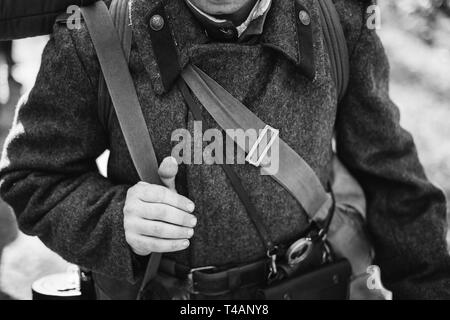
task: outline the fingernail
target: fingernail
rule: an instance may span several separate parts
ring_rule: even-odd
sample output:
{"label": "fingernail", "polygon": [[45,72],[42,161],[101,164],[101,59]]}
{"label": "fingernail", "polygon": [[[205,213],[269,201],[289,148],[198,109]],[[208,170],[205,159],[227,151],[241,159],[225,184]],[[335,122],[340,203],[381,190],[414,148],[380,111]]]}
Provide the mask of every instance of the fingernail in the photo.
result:
{"label": "fingernail", "polygon": [[185,248],[189,247],[190,243],[187,239],[186,241],[183,241],[182,246],[184,248]]}
{"label": "fingernail", "polygon": [[189,204],[188,202],[187,208],[189,212],[193,212],[195,208],[195,204],[191,202]]}
{"label": "fingernail", "polygon": [[193,236],[194,235],[194,231],[195,230],[191,229],[187,231],[187,235],[189,238]]}
{"label": "fingernail", "polygon": [[195,227],[197,224],[197,217],[196,219],[195,217],[191,219],[191,223],[192,227]]}

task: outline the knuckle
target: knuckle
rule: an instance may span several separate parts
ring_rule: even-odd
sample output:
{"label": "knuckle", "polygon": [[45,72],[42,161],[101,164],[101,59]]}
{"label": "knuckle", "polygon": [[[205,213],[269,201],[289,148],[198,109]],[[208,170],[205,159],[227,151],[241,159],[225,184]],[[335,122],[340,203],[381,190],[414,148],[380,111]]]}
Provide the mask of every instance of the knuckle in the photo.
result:
{"label": "knuckle", "polygon": [[166,189],[160,189],[161,190],[158,190],[157,194],[159,204],[160,203],[166,203],[167,197],[167,193]]}
{"label": "knuckle", "polygon": [[158,193],[159,195],[159,202],[163,203],[167,203],[169,197],[168,190],[169,189],[161,188]]}
{"label": "knuckle", "polygon": [[159,190],[155,188],[152,187],[147,190],[147,191],[149,195],[149,200],[154,203],[159,203],[160,201],[160,197]]}
{"label": "knuckle", "polygon": [[133,195],[137,193],[140,189],[143,186],[139,183],[137,184],[136,184],[128,189],[128,193],[131,195]]}
{"label": "knuckle", "polygon": [[128,232],[132,230],[131,223],[130,219],[125,217],[124,220],[124,221],[123,225],[126,232]]}
{"label": "knuckle", "polygon": [[150,240],[149,245],[148,244],[150,251],[155,252],[161,252],[161,245],[155,241],[154,240]]}
{"label": "knuckle", "polygon": [[154,225],[153,225],[152,229],[152,233],[156,236],[161,236],[163,233],[163,228],[160,224],[156,224]]}
{"label": "knuckle", "polygon": [[129,201],[127,201],[124,206],[123,211],[124,215],[127,216],[132,215],[133,211],[134,211],[132,207],[132,206]]}
{"label": "knuckle", "polygon": [[130,188],[127,193],[128,197],[133,198],[134,198],[138,197],[143,194],[148,186],[148,184],[144,182],[140,181],[142,182],[139,182]]}
{"label": "knuckle", "polygon": [[123,223],[125,231],[138,235],[141,232],[138,230],[142,229],[140,226],[141,224],[139,220],[140,219],[127,217],[127,218],[124,219],[124,223]]}
{"label": "knuckle", "polygon": [[134,251],[139,254],[145,254],[146,250],[145,251],[145,246],[142,245],[142,241],[140,241],[138,237],[133,233],[130,232],[126,232],[125,236],[127,242]]}
{"label": "knuckle", "polygon": [[161,220],[162,221],[166,221],[168,214],[168,209],[164,206],[158,206],[156,210],[155,211],[155,219]]}
{"label": "knuckle", "polygon": [[153,196],[154,202],[155,203],[161,203],[162,198],[159,192],[155,192]]}
{"label": "knuckle", "polygon": [[137,246],[137,238],[135,233],[129,231],[127,232],[126,233],[126,237],[128,244],[129,244],[134,248],[138,247]]}
{"label": "knuckle", "polygon": [[134,195],[134,187],[132,187],[128,189],[126,194],[126,198],[127,200],[133,197]]}
{"label": "knuckle", "polygon": [[134,246],[134,242],[132,236],[130,232],[126,230],[125,233],[125,237],[126,241],[129,245],[133,247]]}
{"label": "knuckle", "polygon": [[141,238],[137,238],[135,242],[136,250],[137,248],[140,252],[144,252],[149,251],[149,247],[146,242]]}

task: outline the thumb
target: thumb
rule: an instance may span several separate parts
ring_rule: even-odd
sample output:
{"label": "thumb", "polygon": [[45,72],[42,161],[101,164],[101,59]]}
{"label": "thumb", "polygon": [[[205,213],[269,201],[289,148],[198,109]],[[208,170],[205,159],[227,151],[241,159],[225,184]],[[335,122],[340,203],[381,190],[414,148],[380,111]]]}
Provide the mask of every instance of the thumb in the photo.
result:
{"label": "thumb", "polygon": [[176,192],[175,181],[176,176],[178,172],[178,165],[177,160],[173,157],[166,157],[162,162],[159,168],[158,173],[160,177],[161,180],[166,187],[175,192]]}

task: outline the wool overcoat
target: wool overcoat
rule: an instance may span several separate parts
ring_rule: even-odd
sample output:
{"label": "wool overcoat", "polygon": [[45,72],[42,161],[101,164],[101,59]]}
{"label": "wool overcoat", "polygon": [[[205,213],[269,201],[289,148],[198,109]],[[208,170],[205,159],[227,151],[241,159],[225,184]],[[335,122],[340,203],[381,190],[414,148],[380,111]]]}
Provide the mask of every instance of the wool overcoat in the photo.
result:
{"label": "wool overcoat", "polygon": [[[443,193],[429,182],[419,161],[412,136],[399,125],[399,111],[389,97],[389,67],[385,52],[375,30],[367,27],[367,2],[360,0],[335,0],[342,22],[350,55],[350,81],[346,97],[339,103],[322,31],[318,3],[313,0],[274,0],[265,24],[263,34],[250,42],[228,43],[211,41],[182,0],[168,0],[163,3],[174,36],[180,65],[195,64],[224,87],[264,121],[280,131],[280,137],[305,159],[325,186],[330,178],[331,140],[336,132],[338,155],[361,184],[367,198],[367,225],[375,247],[377,265],[381,266],[386,286],[393,291],[396,298],[450,298],[450,261],[446,245],[446,202]],[[71,30],[57,23],[42,58],[42,66],[33,89],[18,105],[16,117],[5,146],[1,166],[1,195],[14,209],[21,228],[25,233],[38,236],[50,248],[69,261],[112,277],[134,281],[143,269],[125,241],[123,222],[123,209],[127,190],[139,180],[126,147],[117,119],[113,116],[107,130],[101,122],[98,111],[99,64],[87,28]],[[265,256],[264,246],[237,195],[219,165],[183,165],[177,178],[177,191],[195,201],[198,224],[190,249],[166,256],[193,267],[251,262]],[[159,162],[170,154],[175,144],[170,137],[176,129],[185,128],[193,132],[193,118],[177,87],[165,88],[155,56],[149,26],[153,10],[162,2],[157,0],[131,0],[131,14],[133,36],[130,69]],[[303,209],[289,193],[270,177],[261,175],[258,169],[249,165],[233,166],[275,240],[281,243],[296,240],[308,226],[308,219]],[[107,179],[98,172],[95,159],[107,149],[110,150]],[[295,1],[305,8],[312,19],[310,24],[301,23],[295,12]],[[205,111],[203,129],[219,127]]]}

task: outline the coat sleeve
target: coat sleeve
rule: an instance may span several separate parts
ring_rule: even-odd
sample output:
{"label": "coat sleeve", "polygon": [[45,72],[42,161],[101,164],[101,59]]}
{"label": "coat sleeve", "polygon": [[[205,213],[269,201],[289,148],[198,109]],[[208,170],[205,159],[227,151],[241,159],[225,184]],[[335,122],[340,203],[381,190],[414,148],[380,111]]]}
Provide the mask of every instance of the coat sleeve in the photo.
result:
{"label": "coat sleeve", "polygon": [[351,70],[349,90],[345,99],[339,107],[336,126],[338,154],[361,184],[367,197],[368,225],[374,243],[376,255],[376,263],[380,265],[384,276],[383,280],[394,293],[394,298],[422,298],[427,299],[450,298],[450,260],[446,243],[446,202],[443,193],[429,182],[419,161],[415,145],[411,136],[399,125],[399,111],[389,97],[389,66],[384,49],[375,31],[364,27],[359,40],[351,56]]}
{"label": "coat sleeve", "polygon": [[1,185],[0,192],[4,200],[10,204],[16,213],[21,230],[30,235],[37,236],[50,248],[67,260],[100,273],[121,279],[134,280],[134,257],[125,240],[122,211],[128,186],[114,184],[99,174],[95,159],[107,148],[106,137],[98,118],[97,107],[97,86],[88,75],[85,66],[79,58],[74,39],[67,28],[59,26],[50,40],[43,55],[42,65],[35,85],[29,95],[18,105],[13,126],[5,144],[0,171]]}

